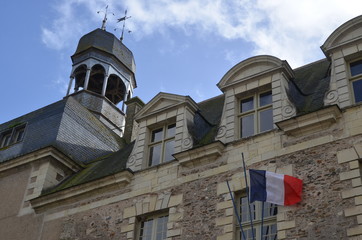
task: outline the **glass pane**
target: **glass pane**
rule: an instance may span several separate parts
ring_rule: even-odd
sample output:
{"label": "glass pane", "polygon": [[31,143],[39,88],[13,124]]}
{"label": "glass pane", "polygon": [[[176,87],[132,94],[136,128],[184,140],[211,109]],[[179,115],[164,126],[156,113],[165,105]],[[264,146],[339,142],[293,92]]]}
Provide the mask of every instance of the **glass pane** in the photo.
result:
{"label": "glass pane", "polygon": [[152,131],[152,133],[151,142],[155,142],[160,141],[163,139],[163,129],[162,128]]}
{"label": "glass pane", "polygon": [[240,111],[241,113],[254,109],[254,102],[253,97],[247,99],[241,100],[240,107]]}
{"label": "glass pane", "polygon": [[175,135],[176,124],[171,124],[173,125],[169,125],[167,129],[167,138],[174,137]]}
{"label": "glass pane", "polygon": [[354,81],[353,84],[353,88],[355,100],[356,103],[361,102],[362,102],[362,80],[357,80],[359,81]]}
{"label": "glass pane", "polygon": [[278,212],[278,209],[276,204],[268,203],[265,202],[264,205],[264,217],[276,216]]}
{"label": "glass pane", "polygon": [[354,75],[362,74],[362,60],[361,60],[354,62],[350,64],[351,76],[356,76]]}
{"label": "glass pane", "polygon": [[174,159],[172,155],[174,152],[174,146],[175,142],[176,141],[172,140],[165,143],[165,151],[164,162],[170,161],[170,160]]}
{"label": "glass pane", "polygon": [[276,224],[271,224],[267,225],[264,225],[263,228],[263,238],[261,239],[266,240],[274,240],[278,238],[276,238],[277,236],[277,231]]}
{"label": "glass pane", "polygon": [[151,240],[152,238],[152,231],[153,223],[153,219],[152,219],[145,221],[141,223],[140,234],[140,240]]}
{"label": "glass pane", "polygon": [[272,103],[272,93],[270,92],[265,92],[267,93],[260,94],[260,106],[263,106],[268,105]]}
{"label": "glass pane", "polygon": [[272,108],[265,110],[259,112],[260,130],[260,132],[262,132],[273,129],[273,123]]}
{"label": "glass pane", "polygon": [[0,147],[4,147],[9,145],[10,144],[11,136],[11,132],[4,134],[2,138]]}
{"label": "glass pane", "polygon": [[[250,222],[250,216],[248,202],[247,197],[244,197],[240,198],[240,215],[241,221],[242,223],[246,222]],[[255,205],[256,204],[252,203],[250,205],[251,215],[253,219],[254,221],[256,217],[255,214],[256,214]]]}
{"label": "glass pane", "polygon": [[256,238],[253,238],[253,233],[254,231],[254,236],[257,236],[255,235],[256,233],[256,229],[254,228],[252,232],[252,229],[243,229],[245,237],[245,239],[241,232],[240,233],[240,239],[245,240],[252,240]]}
{"label": "glass pane", "polygon": [[252,114],[241,118],[241,137],[246,137],[254,135],[254,114]]}
{"label": "glass pane", "polygon": [[158,164],[160,163],[161,155],[161,144],[156,144],[158,145],[153,145],[155,146],[150,147],[149,160],[149,166],[153,166]]}
{"label": "glass pane", "polygon": [[157,227],[156,240],[163,240],[167,238],[167,228],[168,216],[165,216],[158,218]]}
{"label": "glass pane", "polygon": [[15,142],[18,142],[22,140],[24,133],[24,128],[21,128],[17,130],[16,129]]}

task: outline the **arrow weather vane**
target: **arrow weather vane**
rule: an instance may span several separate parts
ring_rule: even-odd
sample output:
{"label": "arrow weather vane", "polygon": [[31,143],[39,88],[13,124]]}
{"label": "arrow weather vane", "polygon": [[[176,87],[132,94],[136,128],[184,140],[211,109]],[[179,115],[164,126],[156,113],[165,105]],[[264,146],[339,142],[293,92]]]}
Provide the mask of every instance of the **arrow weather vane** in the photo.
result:
{"label": "arrow weather vane", "polygon": [[120,17],[122,18],[117,19],[117,23],[124,21],[123,22],[122,32],[121,35],[120,40],[122,43],[124,33],[125,25],[125,21],[130,18],[131,18],[131,16],[127,16],[127,10],[125,10],[125,14],[124,17]]}
{"label": "arrow weather vane", "polygon": [[[104,13],[104,18],[102,22],[102,26],[101,28],[102,30],[106,30],[107,15],[108,13],[108,5],[107,4],[106,9],[105,13],[104,11],[97,11],[98,14],[102,12]],[[110,13],[113,15],[114,15],[114,13]]]}

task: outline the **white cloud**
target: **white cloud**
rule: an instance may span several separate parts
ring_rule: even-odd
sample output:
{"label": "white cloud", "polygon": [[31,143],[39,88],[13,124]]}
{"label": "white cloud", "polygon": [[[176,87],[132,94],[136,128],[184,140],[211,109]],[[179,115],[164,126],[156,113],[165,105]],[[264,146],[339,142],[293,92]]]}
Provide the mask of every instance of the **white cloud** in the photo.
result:
{"label": "white cloud", "polygon": [[[182,30],[184,34],[197,36],[214,35],[227,39],[239,39],[253,43],[254,48],[250,54],[269,54],[286,60],[295,67],[323,56],[319,47],[333,30],[344,22],[360,14],[362,3],[358,0],[351,0],[347,3],[339,0],[305,0],[301,1],[279,0],[145,0],[126,0],[122,2],[115,0],[61,0],[57,6],[57,16],[51,24],[43,28],[42,41],[49,47],[56,49],[67,48],[70,41],[72,45],[79,36],[96,23],[101,24],[102,15],[96,13],[97,10],[104,9],[106,3],[110,5],[110,9],[120,17],[126,7],[133,20],[126,22],[136,39],[140,39],[146,35],[158,34],[168,37],[168,29],[172,28]],[[114,22],[109,15],[108,29],[113,29],[115,26]]]}

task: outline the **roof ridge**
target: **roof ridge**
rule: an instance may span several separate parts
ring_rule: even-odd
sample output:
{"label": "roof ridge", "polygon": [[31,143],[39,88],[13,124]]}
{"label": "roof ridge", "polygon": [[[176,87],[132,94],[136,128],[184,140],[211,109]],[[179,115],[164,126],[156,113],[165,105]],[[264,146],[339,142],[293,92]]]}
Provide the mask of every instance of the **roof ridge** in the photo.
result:
{"label": "roof ridge", "polygon": [[315,65],[314,64],[322,62],[327,60],[328,62],[328,59],[326,58],[322,58],[324,59],[320,59],[315,61],[299,67],[293,69],[293,71],[295,71],[303,68],[308,67],[311,65]]}

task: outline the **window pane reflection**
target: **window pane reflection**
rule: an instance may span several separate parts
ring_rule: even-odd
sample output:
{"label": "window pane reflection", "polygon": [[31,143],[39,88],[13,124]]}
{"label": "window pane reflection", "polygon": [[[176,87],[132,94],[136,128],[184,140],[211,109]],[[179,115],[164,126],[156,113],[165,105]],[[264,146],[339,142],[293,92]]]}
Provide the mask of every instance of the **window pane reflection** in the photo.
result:
{"label": "window pane reflection", "polygon": [[254,133],[254,115],[252,114],[241,118],[241,136],[244,137],[252,136]]}
{"label": "window pane reflection", "polygon": [[240,111],[241,113],[254,109],[254,102],[253,98],[249,98],[247,99],[241,100],[241,104],[240,108],[241,106]]}
{"label": "window pane reflection", "polygon": [[260,125],[260,132],[262,132],[273,129],[273,121],[272,110],[271,108],[266,110],[260,111],[259,115]]}
{"label": "window pane reflection", "polygon": [[162,127],[161,129],[159,129],[152,131],[152,135],[151,142],[156,142],[162,140],[163,131]]}
{"label": "window pane reflection", "polygon": [[161,155],[161,144],[157,144],[159,145],[155,145],[151,147],[150,146],[150,151],[149,166],[153,166],[158,164],[160,163]]}
{"label": "window pane reflection", "polygon": [[174,137],[175,135],[176,124],[171,124],[173,125],[169,125],[167,129],[167,136],[166,136],[167,138]]}
{"label": "window pane reflection", "polygon": [[165,145],[165,153],[164,160],[165,162],[174,159],[172,155],[174,152],[174,145],[175,141],[173,140],[166,142]]}
{"label": "window pane reflection", "polygon": [[272,94],[271,92],[267,92],[267,93],[260,94],[260,106],[263,106],[268,105],[272,103]]}
{"label": "window pane reflection", "polygon": [[362,60],[361,60],[354,62],[350,64],[351,76],[353,76],[357,75],[362,74]]}
{"label": "window pane reflection", "polygon": [[362,80],[357,80],[359,81],[354,81],[353,84],[353,89],[355,98],[355,102],[358,103],[358,102],[362,102]]}

